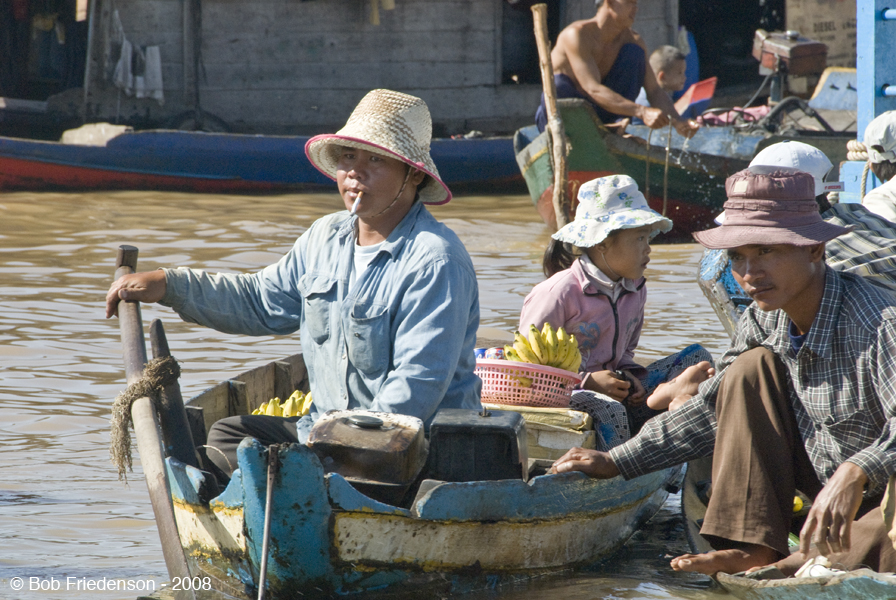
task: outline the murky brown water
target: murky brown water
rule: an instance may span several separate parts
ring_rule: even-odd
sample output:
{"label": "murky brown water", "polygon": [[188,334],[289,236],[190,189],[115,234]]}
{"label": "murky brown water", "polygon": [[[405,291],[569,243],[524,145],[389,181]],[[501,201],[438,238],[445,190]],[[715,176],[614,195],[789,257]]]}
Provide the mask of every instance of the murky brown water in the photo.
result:
{"label": "murky brown water", "polygon": [[[313,220],[339,207],[335,194],[270,197],[230,197],[131,192],[78,194],[5,194],[0,197],[0,537],[0,599],[134,599],[137,591],[100,592],[83,589],[104,579],[128,582],[132,589],[160,584],[167,579],[151,508],[138,465],[128,487],[119,482],[107,456],[109,409],[113,398],[125,387],[117,321],[103,319],[103,297],[112,277],[117,245],[127,243],[140,247],[140,269],[187,265],[218,271],[253,271],[278,259]],[[472,255],[479,279],[483,326],[513,330],[526,292],[541,279],[540,257],[550,235],[525,196],[462,197],[432,211],[458,233]],[[521,587],[473,595],[478,599],[605,598],[714,599],[703,578],[672,573],[664,556],[686,549],[675,498],[614,558],[590,572],[542,579]],[[650,291],[639,359],[652,360],[699,341],[718,357],[728,340],[695,283],[697,245],[655,246],[648,274]],[[298,350],[297,338],[239,338],[182,323],[169,309],[147,306],[143,320],[164,319],[172,351],[185,368],[181,384],[186,398],[216,381]],[[13,577],[24,577],[25,591],[12,590]],[[28,589],[58,585],[57,590]]]}

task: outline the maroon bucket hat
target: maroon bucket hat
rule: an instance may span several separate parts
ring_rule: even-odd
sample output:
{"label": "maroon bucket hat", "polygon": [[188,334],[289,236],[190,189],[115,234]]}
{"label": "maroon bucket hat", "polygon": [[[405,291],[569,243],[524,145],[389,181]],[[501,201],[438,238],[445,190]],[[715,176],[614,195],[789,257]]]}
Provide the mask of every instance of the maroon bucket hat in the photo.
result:
{"label": "maroon bucket hat", "polygon": [[815,198],[815,185],[812,175],[798,170],[778,167],[753,166],[729,177],[726,181],[726,193],[728,200],[724,205],[725,219],[721,226],[711,229],[692,233],[696,240],[708,249],[726,249],[755,244],[787,244],[799,246],[808,246],[828,241],[852,230],[825,221],[821,218]]}

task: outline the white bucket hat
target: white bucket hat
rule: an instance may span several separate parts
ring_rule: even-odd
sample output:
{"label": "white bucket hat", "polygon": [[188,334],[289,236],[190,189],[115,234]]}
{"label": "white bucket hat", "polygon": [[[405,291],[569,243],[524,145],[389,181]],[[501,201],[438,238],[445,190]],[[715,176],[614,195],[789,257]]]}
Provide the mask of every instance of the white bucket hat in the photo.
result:
{"label": "white bucket hat", "polygon": [[[748,168],[760,166],[793,169],[808,173],[813,176],[815,196],[819,196],[828,192],[844,190],[841,182],[825,182],[825,178],[834,166],[822,151],[815,147],[799,141],[787,140],[771,145],[758,152],[750,163]],[[725,221],[725,213],[721,212],[714,220],[720,225]]]}
{"label": "white bucket hat", "polygon": [[[888,111],[878,116],[869,123],[865,130],[864,141],[869,158],[874,163],[879,163],[887,161],[896,161],[896,111]],[[881,148],[878,151],[875,147]]]}
{"label": "white bucket hat", "polygon": [[813,176],[816,196],[825,193],[825,178],[834,166],[822,151],[811,145],[797,141],[783,141],[769,146],[757,153],[748,167],[759,166],[784,167],[791,168],[806,172]]}
{"label": "white bucket hat", "polygon": [[650,209],[645,198],[632,178],[626,175],[612,175],[588,181],[578,189],[578,204],[574,220],[556,232],[552,237],[557,240],[581,248],[593,247],[603,241],[615,230],[636,228],[648,225],[657,225],[654,233],[667,232],[672,229],[673,224],[671,220]]}
{"label": "white bucket hat", "polygon": [[430,155],[432,125],[430,113],[426,104],[422,99],[402,93],[378,88],[370,92],[361,100],[352,113],[345,126],[336,133],[315,136],[306,143],[305,152],[310,162],[325,175],[335,180],[340,149],[344,147],[358,148],[398,160],[426,174],[432,181],[419,190],[420,200],[426,204],[444,204],[453,197],[448,187],[441,179]]}

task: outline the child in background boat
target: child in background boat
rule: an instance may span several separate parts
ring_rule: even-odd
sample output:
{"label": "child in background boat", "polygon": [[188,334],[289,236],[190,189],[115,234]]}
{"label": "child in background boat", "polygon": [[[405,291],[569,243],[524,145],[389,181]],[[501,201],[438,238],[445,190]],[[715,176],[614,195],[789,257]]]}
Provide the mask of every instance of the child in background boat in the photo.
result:
{"label": "child in background boat", "polygon": [[[608,448],[624,442],[650,417],[665,409],[678,407],[676,400],[694,394],[698,385],[714,374],[710,353],[696,344],[644,368],[633,360],[643,325],[646,290],[643,274],[649,261],[651,237],[672,228],[672,222],[649,208],[633,179],[624,175],[614,175],[590,181],[580,187],[575,220],[556,232],[545,253],[543,267],[547,280],[537,285],[525,299],[518,330],[526,332],[531,324],[541,329],[545,321],[575,336],[582,354],[582,390],[573,394],[570,407],[587,412],[601,425],[595,425]],[[566,245],[574,247],[574,254]]]}
{"label": "child in background boat", "polygon": [[[674,46],[665,45],[659,47],[650,54],[649,64],[656,76],[657,82],[662,90],[671,96],[675,92],[681,91],[685,87],[686,78],[687,56]],[[644,106],[649,106],[646,93],[642,86],[641,92],[634,102]]]}

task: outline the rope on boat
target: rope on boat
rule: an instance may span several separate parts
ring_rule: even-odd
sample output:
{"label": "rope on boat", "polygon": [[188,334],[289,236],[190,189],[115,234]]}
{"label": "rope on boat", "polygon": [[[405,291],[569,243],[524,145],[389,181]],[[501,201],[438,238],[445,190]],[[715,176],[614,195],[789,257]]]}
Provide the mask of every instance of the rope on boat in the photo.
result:
{"label": "rope on boat", "polygon": [[865,165],[862,174],[860,194],[860,200],[865,197],[868,175],[870,168],[871,162],[868,156],[867,149],[863,142],[856,140],[849,140],[847,143],[847,160],[852,161],[864,161]]}
{"label": "rope on boat", "polygon": [[119,479],[127,482],[126,471],[132,471],[132,448],[128,426],[131,421],[131,410],[133,402],[140,398],[149,397],[157,408],[160,402],[160,392],[163,388],[176,382],[180,375],[180,367],[172,356],[151,359],[146,365],[141,378],[128,386],[126,390],[117,396],[112,406],[112,416],[110,426],[110,461],[117,466]]}

